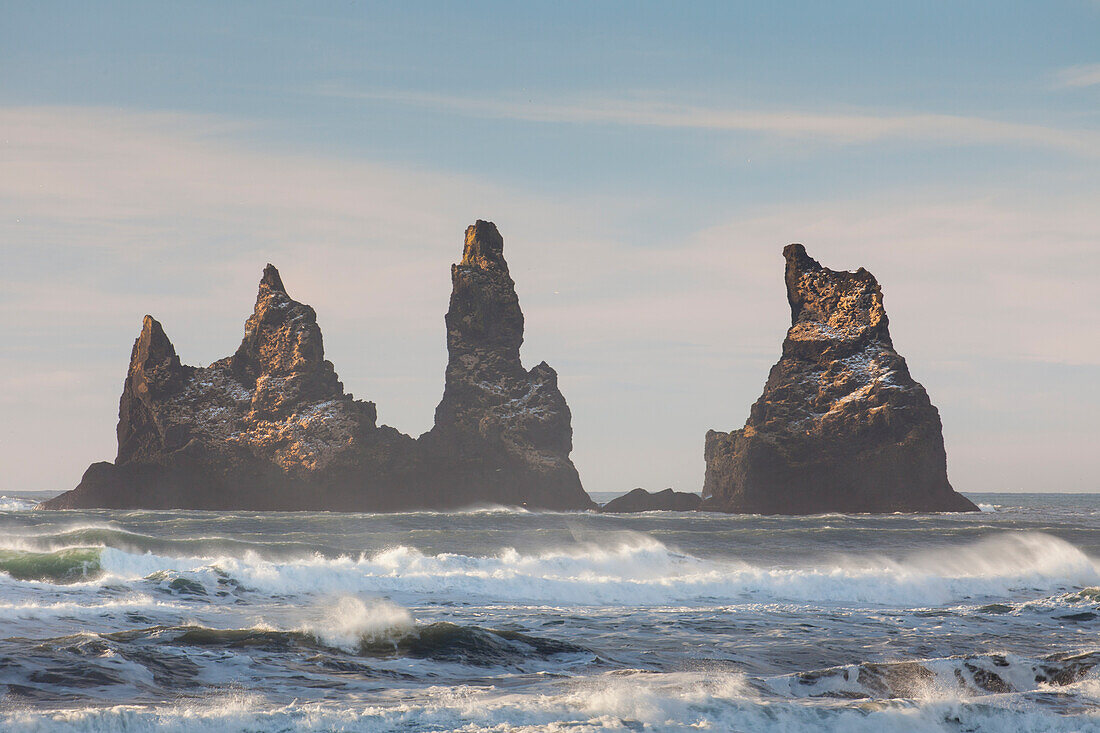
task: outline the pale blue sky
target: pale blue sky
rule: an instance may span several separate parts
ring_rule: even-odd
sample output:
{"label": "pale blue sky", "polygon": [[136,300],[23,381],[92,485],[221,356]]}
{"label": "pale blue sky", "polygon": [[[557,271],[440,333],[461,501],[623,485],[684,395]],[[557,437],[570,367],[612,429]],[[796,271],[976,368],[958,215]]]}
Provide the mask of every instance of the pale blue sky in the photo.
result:
{"label": "pale blue sky", "polygon": [[329,354],[349,391],[378,403],[381,420],[413,435],[428,428],[441,391],[449,264],[459,256],[463,227],[480,217],[501,227],[529,326],[523,358],[555,365],[574,414],[575,459],[589,490],[701,487],[703,433],[741,426],[778,353],[787,321],[780,249],[799,240],[827,267],[872,269],[883,285],[896,345],[942,412],[952,480],[960,490],[1096,490],[1100,351],[1100,3],[392,3],[17,3],[0,1],[0,489],[71,489],[88,462],[113,457],[117,401],[131,343],[146,311],[161,319],[185,363],[207,363],[236,349],[264,262],[279,265],[290,294],[317,307]]}

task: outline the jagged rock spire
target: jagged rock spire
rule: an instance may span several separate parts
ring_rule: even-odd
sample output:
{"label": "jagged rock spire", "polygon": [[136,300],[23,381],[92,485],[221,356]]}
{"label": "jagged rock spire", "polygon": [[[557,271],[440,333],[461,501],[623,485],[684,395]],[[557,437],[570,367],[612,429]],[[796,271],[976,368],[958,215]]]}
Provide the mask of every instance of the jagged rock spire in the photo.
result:
{"label": "jagged rock spire", "polygon": [[286,291],[278,271],[270,262],[265,267],[260,284],[261,289],[266,287],[270,291],[286,293]]}
{"label": "jagged rock spire", "polygon": [[117,432],[119,446],[117,460],[124,460],[146,451],[161,450],[164,445],[164,431],[153,408],[155,404],[182,388],[185,369],[160,323],[150,315],[145,315],[141,331],[132,348],[130,364],[120,402]]}
{"label": "jagged rock spire", "polygon": [[460,266],[465,267],[476,267],[484,270],[499,269],[507,273],[507,264],[503,256],[503,239],[493,222],[480,220],[466,229],[463,254]]}
{"label": "jagged rock spire", "polygon": [[454,377],[473,369],[488,368],[493,373],[506,369],[516,377],[522,372],[519,351],[523,341],[524,319],[514,285],[503,256],[503,239],[492,222],[479,221],[466,229],[462,261],[452,267],[452,293],[446,318],[448,351],[448,383]]}
{"label": "jagged rock spire", "polygon": [[417,440],[377,422],[376,405],[345,395],[331,363],[326,360],[314,309],[289,297],[276,267],[267,265],[260,280],[255,306],[237,353],[203,368],[182,366],[159,324],[148,316],[135,346],[120,408],[119,453],[115,463],[93,463],[76,489],[42,504],[44,508],[111,507],[278,510],[382,511],[429,508],[437,510],[490,502],[557,509],[594,509],[568,456],[571,446],[570,413],[557,386],[557,375],[545,362],[526,372],[518,359],[524,321],[503,254],[503,241],[492,223],[480,221],[467,231],[462,261],[452,267],[454,290],[447,318],[449,358],[446,386],[434,429]]}
{"label": "jagged rock spire", "polygon": [[254,416],[276,416],[284,406],[306,399],[334,398],[344,394],[331,362],[324,359],[323,338],[313,308],[292,299],[287,293],[277,269],[268,263],[260,281],[254,311],[245,323],[245,335],[231,362],[232,371],[247,385],[255,385],[253,404]]}
{"label": "jagged rock spire", "polygon": [[968,511],[976,507],[954,491],[948,481],[940,418],[923,387],[911,378],[905,360],[893,349],[880,286],[868,270],[836,271],[820,266],[799,243],[784,248],[786,286],[792,317],[780,360],[772,368],[762,395],[752,407],[744,429],[728,432],[708,431],[705,446],[706,470],[704,493],[707,507],[726,511],[800,514],[826,512]]}
{"label": "jagged rock spire", "polygon": [[466,229],[462,260],[452,267],[452,293],[446,318],[448,354],[444,394],[436,412],[435,427],[423,438],[430,451],[451,464],[448,469],[455,477],[456,490],[480,490],[499,491],[490,499],[513,504],[529,501],[534,505],[565,508],[591,506],[568,455],[572,446],[571,413],[557,385],[557,373],[544,362],[527,371],[522,366],[519,351],[523,341],[524,319],[503,252],[504,241],[493,223],[480,220]]}
{"label": "jagged rock spire", "polygon": [[173,345],[165,333],[161,324],[150,315],[144,315],[142,329],[132,349],[130,367],[130,376],[138,373],[152,375],[164,369],[170,372],[180,367],[180,360]]}

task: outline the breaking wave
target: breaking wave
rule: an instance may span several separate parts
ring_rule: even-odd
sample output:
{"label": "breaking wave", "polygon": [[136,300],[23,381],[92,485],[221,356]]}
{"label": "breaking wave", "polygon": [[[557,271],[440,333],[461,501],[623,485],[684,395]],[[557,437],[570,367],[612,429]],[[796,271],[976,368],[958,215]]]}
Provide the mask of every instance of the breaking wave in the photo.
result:
{"label": "breaking wave", "polygon": [[[182,625],[163,624],[112,632],[93,633],[85,631],[65,636],[38,640],[33,650],[18,660],[9,659],[0,680],[17,664],[48,668],[58,684],[79,686],[82,679],[91,677],[104,681],[113,676],[119,658],[158,670],[161,675],[180,673],[195,675],[196,648],[225,652],[265,652],[283,655],[301,653],[314,660],[318,651],[327,652],[323,660],[329,664],[340,658],[367,657],[381,659],[408,658],[485,667],[520,665],[533,660],[545,660],[561,655],[581,655],[587,660],[594,658],[591,652],[575,644],[510,630],[442,622],[418,624],[408,610],[384,600],[343,597],[322,606],[323,614],[296,628],[283,628],[261,621],[245,628],[216,628],[193,622]],[[33,680],[36,676],[33,669],[25,676]]]}
{"label": "breaking wave", "polygon": [[0,731],[465,731],[803,731],[1031,731],[1100,731],[1100,549],[1095,500],[1045,500],[1034,512],[1004,507],[982,515],[794,518],[700,516],[496,515],[482,517],[186,512],[0,513]]}
{"label": "breaking wave", "polygon": [[32,511],[38,503],[34,500],[17,497],[11,497],[4,495],[0,495],[0,512]]}
{"label": "breaking wave", "polygon": [[101,524],[92,524],[39,533],[23,533],[5,538],[4,544],[10,548],[46,552],[77,547],[108,547],[134,554],[149,554],[182,557],[242,556],[249,552],[257,553],[269,558],[290,558],[320,555],[336,557],[341,554],[338,549],[314,543],[287,541],[251,541],[219,536],[174,538],[156,537]]}
{"label": "breaking wave", "polygon": [[918,553],[897,560],[878,555],[838,556],[804,567],[767,567],[730,559],[705,559],[678,551],[642,534],[605,545],[591,543],[530,554],[509,548],[492,555],[428,554],[404,545],[362,556],[313,554],[285,560],[267,558],[250,549],[239,554],[165,555],[113,547],[60,549],[47,553],[11,550],[0,552],[0,570],[13,580],[36,580],[64,583],[94,582],[135,584],[136,591],[152,587],[181,594],[204,595],[253,592],[277,596],[363,594],[377,596],[470,598],[488,602],[563,605],[607,604],[648,606],[682,603],[866,603],[912,607],[978,600],[989,596],[1012,597],[1022,591],[1052,594],[1100,585],[1100,564],[1068,542],[1048,534],[1019,532],[996,535],[958,548]]}
{"label": "breaking wave", "polygon": [[16,580],[44,581],[58,583],[72,583],[97,578],[101,573],[99,562],[101,551],[97,548],[72,548],[49,552],[35,552],[0,549],[0,573],[4,573]]}
{"label": "breaking wave", "polygon": [[372,599],[368,601],[354,596],[342,596],[323,606],[323,615],[321,621],[306,626],[302,630],[326,645],[350,651],[355,651],[365,646],[388,642],[408,636],[416,630],[415,622],[409,610],[383,599]]}

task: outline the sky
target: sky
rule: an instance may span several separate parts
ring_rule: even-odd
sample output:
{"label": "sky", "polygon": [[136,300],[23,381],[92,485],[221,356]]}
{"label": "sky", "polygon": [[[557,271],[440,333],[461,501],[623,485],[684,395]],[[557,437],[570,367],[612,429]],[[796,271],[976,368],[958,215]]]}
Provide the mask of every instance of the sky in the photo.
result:
{"label": "sky", "polygon": [[1098,491],[1100,433],[1100,1],[1030,2],[398,3],[0,2],[0,490],[68,490],[91,462],[113,459],[119,398],[131,348],[147,312],[160,320],[185,364],[205,365],[237,349],[265,262],[276,264],[291,296],[316,308],[327,350],[347,390],[378,405],[379,420],[414,436],[430,428],[443,385],[449,266],[460,258],[465,227],[480,218],[497,223],[526,318],[525,366],[549,361],[573,412],[574,461],[588,491],[702,487],[704,433],[741,427],[780,351],[788,320],[781,247],[798,240],[827,268],[871,270],[882,285],[895,345],[941,412],[951,481],[961,491]]}

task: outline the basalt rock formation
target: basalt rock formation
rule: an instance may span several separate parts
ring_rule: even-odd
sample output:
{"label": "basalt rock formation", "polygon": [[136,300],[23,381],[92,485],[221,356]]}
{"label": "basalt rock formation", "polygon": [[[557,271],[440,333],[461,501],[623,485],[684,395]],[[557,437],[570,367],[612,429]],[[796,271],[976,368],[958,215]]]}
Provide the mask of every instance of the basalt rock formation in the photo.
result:
{"label": "basalt rock formation", "polygon": [[502,242],[493,225],[480,222],[468,230],[463,263],[454,267],[455,292],[447,318],[450,355],[445,393],[433,430],[418,441],[376,421],[376,405],[346,395],[331,362],[324,359],[323,340],[314,309],[289,297],[275,267],[268,265],[260,282],[256,304],[236,353],[205,368],[184,366],[158,321],[147,315],[134,346],[120,404],[117,459],[91,465],[77,488],[40,505],[44,508],[179,508],[202,509],[386,511],[423,508],[442,509],[487,502],[559,509],[593,508],[568,457],[571,447],[570,413],[556,385],[556,375],[545,363],[523,373],[518,356],[523,320],[502,253]]}
{"label": "basalt rock formation", "polygon": [[695,493],[677,492],[670,488],[657,492],[652,493],[641,488],[637,488],[624,495],[616,498],[601,507],[599,512],[606,513],[634,513],[652,511],[694,511],[699,509],[702,501],[701,496]]}
{"label": "basalt rock formation", "polygon": [[117,456],[114,463],[93,463],[76,489],[44,503],[43,508],[138,508],[251,509],[255,510],[396,508],[395,487],[415,491],[409,470],[416,465],[415,441],[391,428],[377,425],[374,403],[357,401],[345,394],[331,363],[324,359],[322,336],[313,309],[289,297],[274,266],[267,265],[261,281],[254,311],[246,323],[244,338],[236,353],[205,368],[183,366],[160,323],[147,314],[134,348],[120,403]]}
{"label": "basalt rock formation", "polygon": [[977,506],[953,490],[946,474],[946,459],[940,419],[924,388],[911,378],[905,361],[893,348],[879,283],[866,269],[850,272],[829,270],[807,255],[803,245],[793,244],[784,248],[786,286],[792,317],[780,360],[773,366],[761,397],[753,406],[744,428],[729,433],[708,431],[705,443],[704,509],[741,513],[804,514],[831,512],[882,512],[977,511]]}
{"label": "basalt rock formation", "polygon": [[[557,373],[543,361],[528,371],[522,367],[519,352],[523,339],[524,319],[503,252],[503,240],[493,223],[480,221],[467,229],[462,260],[451,269],[453,289],[446,318],[448,357],[444,395],[436,410],[434,428],[419,439],[432,459],[439,482],[466,504],[473,500],[525,504],[556,509],[596,508],[582,488],[579,477],[569,457],[572,447],[571,413],[557,385]],[[523,501],[515,501],[517,481],[523,486]]]}

